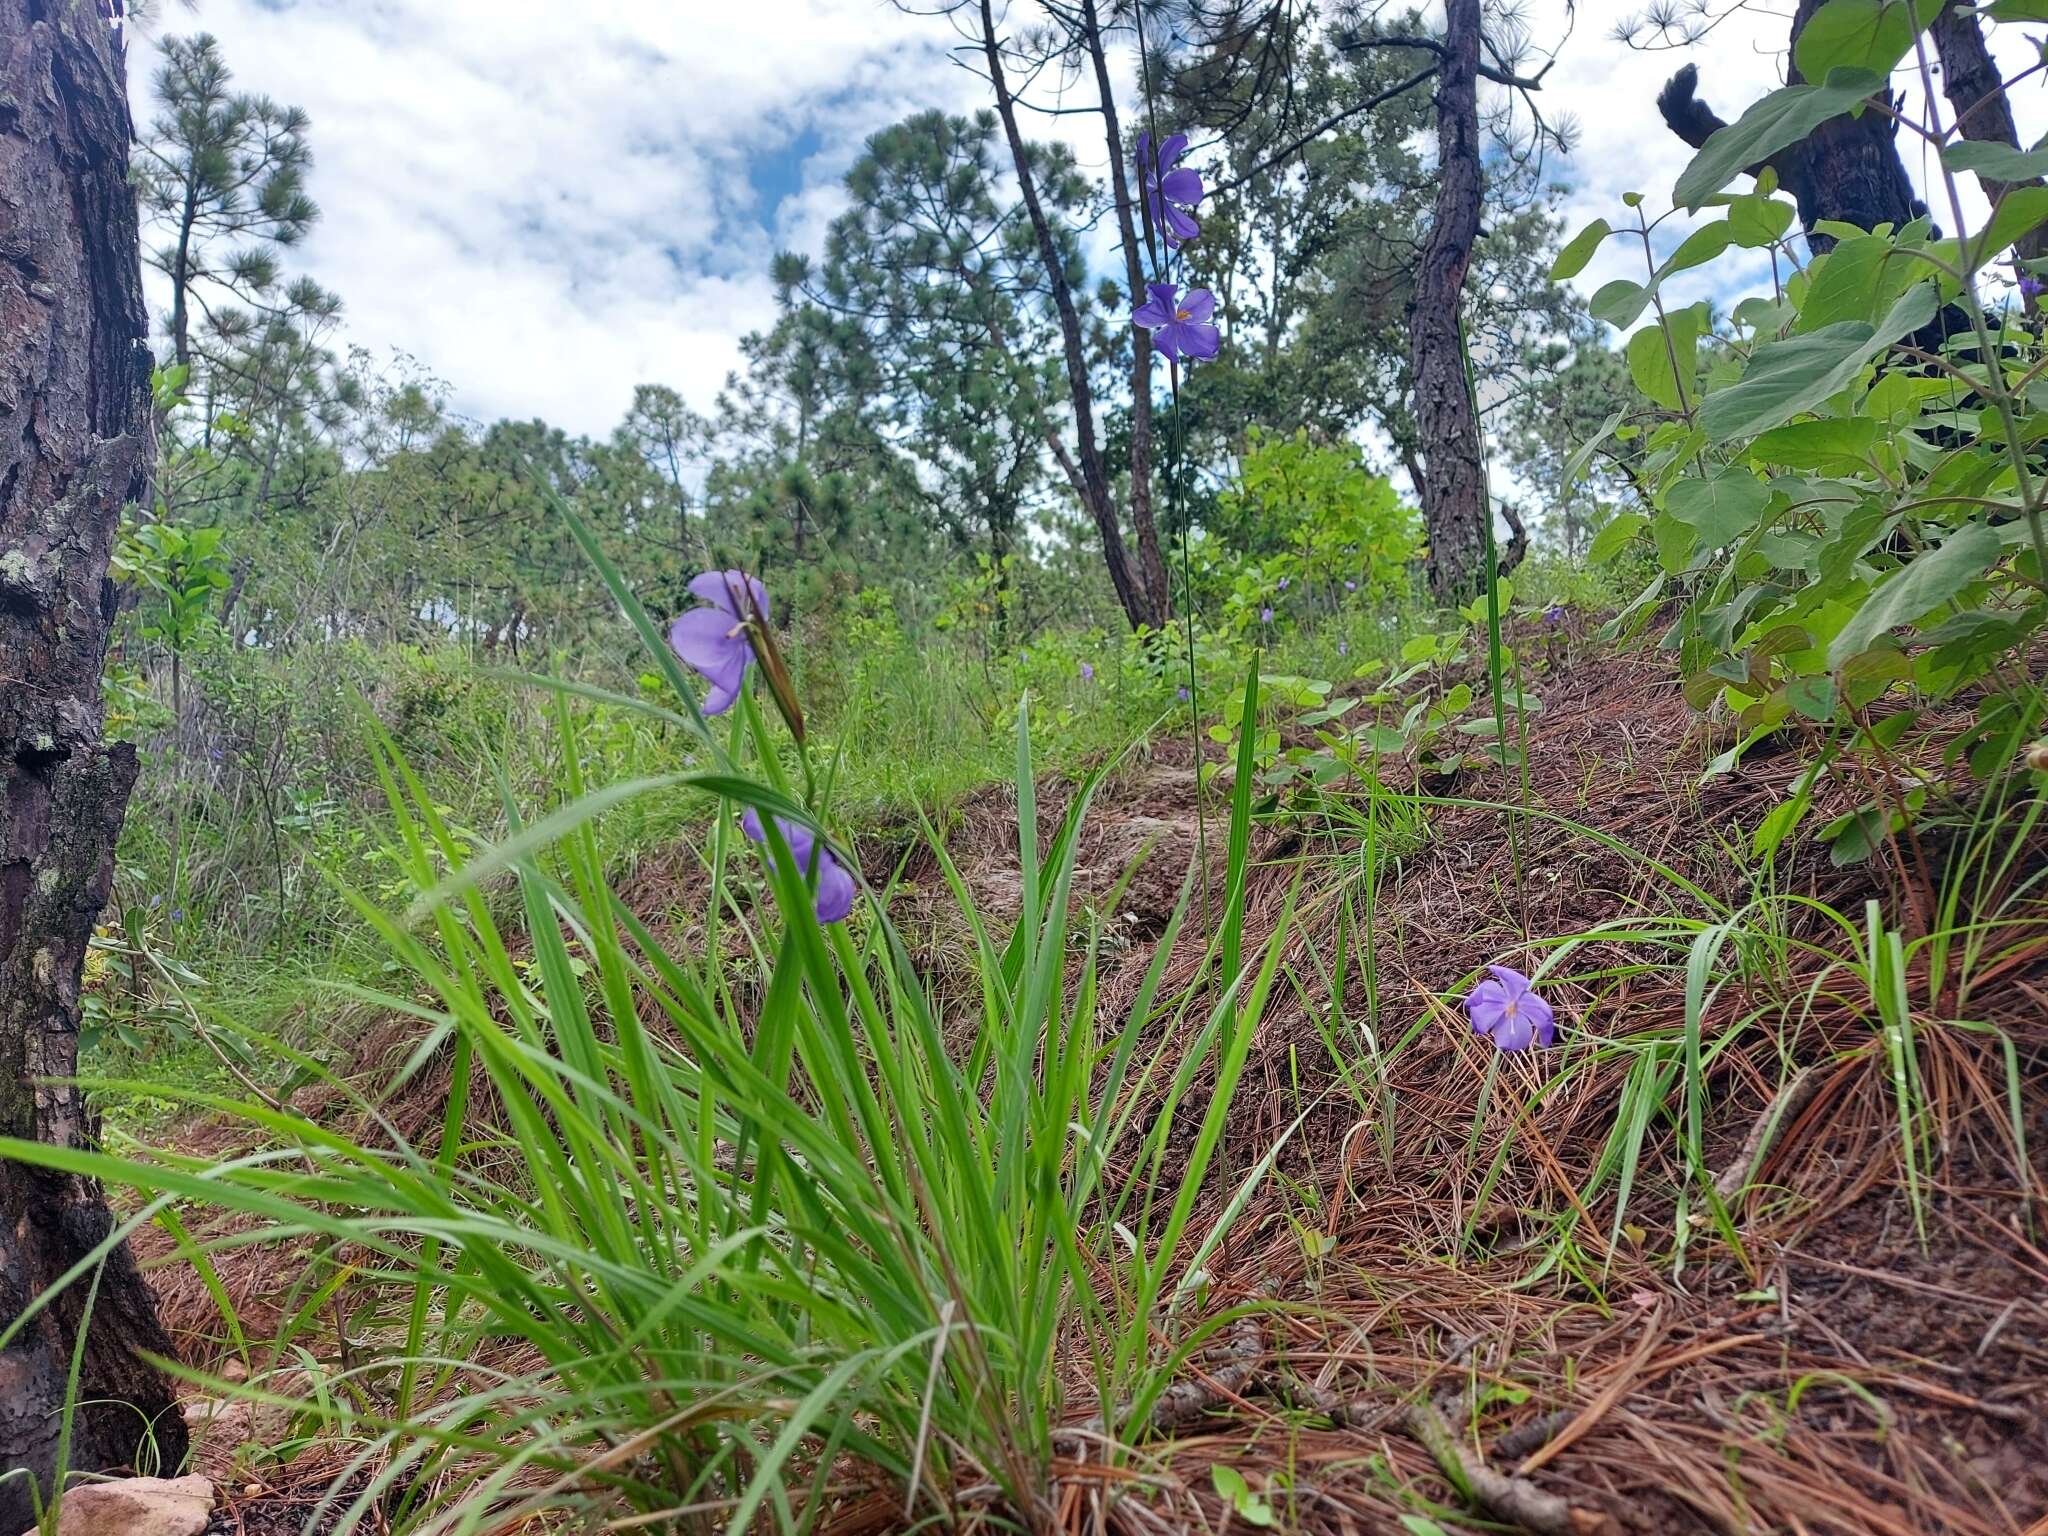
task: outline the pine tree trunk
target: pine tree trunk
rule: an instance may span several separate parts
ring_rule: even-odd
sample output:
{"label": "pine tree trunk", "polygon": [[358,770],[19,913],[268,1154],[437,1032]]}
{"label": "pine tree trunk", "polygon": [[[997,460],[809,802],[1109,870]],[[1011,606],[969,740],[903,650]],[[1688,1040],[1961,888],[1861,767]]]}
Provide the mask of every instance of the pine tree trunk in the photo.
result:
{"label": "pine tree trunk", "polygon": [[1141,575],[1133,569],[1096,436],[1093,398],[1080,319],[1057,244],[1041,202],[1006,74],[991,0],[979,0],[980,44],[1024,205],[1061,329],[1063,352],[1075,420],[1076,454],[1069,455],[1055,435],[1048,433],[1049,445],[1097,527],[1112,585],[1133,629],[1155,622]]}
{"label": "pine tree trunk", "polygon": [[[0,1134],[78,1149],[90,1145],[95,1127],[81,1092],[57,1080],[75,1075],[82,969],[91,932],[109,891],[114,848],[138,765],[132,747],[104,743],[100,672],[117,603],[107,568],[123,503],[143,493],[153,445],[135,194],[126,177],[131,132],[120,43],[93,0],[0,0],[0,398],[0,775]],[[86,1330],[70,1453],[72,1470],[132,1466],[146,1437],[154,1440],[156,1466],[182,1460],[186,1435],[168,1385],[137,1351],[169,1351],[150,1293],[124,1247],[105,1262],[87,1323],[88,1286],[75,1283],[0,1352],[0,1472],[26,1468],[48,1494],[74,1344]],[[91,1182],[0,1159],[0,1330],[113,1228],[102,1190]],[[30,1523],[30,1487],[19,1477],[0,1482],[0,1532]]]}
{"label": "pine tree trunk", "polygon": [[[1149,331],[1129,326],[1133,344],[1129,511],[1136,544],[1137,576],[1145,596],[1145,623],[1161,628],[1171,616],[1171,594],[1152,504],[1152,468],[1155,437],[1152,401],[1153,347]],[[1125,258],[1126,278],[1133,306],[1147,292],[1135,210],[1141,191],[1134,193],[1127,178],[1123,139],[1095,0],[1083,0],[1081,18],[1084,44],[1090,54],[1102,107],[1113,196]]]}
{"label": "pine tree trunk", "polygon": [[1481,20],[1480,0],[1447,0],[1444,48],[1436,98],[1439,158],[1434,219],[1420,258],[1410,313],[1415,409],[1425,473],[1420,496],[1429,548],[1427,570],[1432,594],[1443,603],[1466,602],[1483,584],[1486,509],[1479,432],[1466,380],[1459,332],[1463,287],[1480,223],[1481,183],[1476,87]]}

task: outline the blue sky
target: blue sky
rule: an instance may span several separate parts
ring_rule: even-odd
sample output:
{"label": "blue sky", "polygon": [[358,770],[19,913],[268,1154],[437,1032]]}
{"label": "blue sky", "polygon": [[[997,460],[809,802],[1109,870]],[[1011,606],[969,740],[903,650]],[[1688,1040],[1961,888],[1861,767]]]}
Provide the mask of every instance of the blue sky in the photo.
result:
{"label": "blue sky", "polygon": [[[240,85],[304,107],[312,114],[313,192],[326,216],[291,260],[346,301],[346,338],[381,359],[403,349],[447,382],[454,407],[478,419],[538,415],[574,431],[608,433],[639,382],[664,381],[707,410],[746,333],[773,320],[767,261],[778,247],[815,250],[841,200],[838,182],[868,134],[918,108],[983,106],[981,83],[953,61],[960,40],[944,18],[906,15],[882,0],[258,0],[200,0],[196,8],[161,6],[152,28],[216,33]],[[1622,220],[1621,193],[1641,190],[1660,207],[1689,153],[1654,116],[1659,84],[1686,58],[1701,63],[1707,98],[1729,118],[1772,85],[1786,21],[1742,12],[1684,55],[1634,53],[1611,38],[1622,0],[1580,0],[1568,40],[1544,87],[1546,109],[1573,118],[1580,132],[1568,218]],[[1612,241],[1578,281],[1588,294],[1612,276],[1641,276],[1641,256]],[[1673,298],[1737,298],[1747,285],[1722,268],[1678,282]],[[2018,104],[2028,142],[2048,125],[2048,97],[2038,76]],[[1563,32],[1564,0],[1533,0],[1528,21],[1539,38]],[[155,39],[148,28],[130,42],[140,118]],[[1092,116],[1038,118],[1034,133],[1095,131]],[[1084,166],[1100,168],[1100,141],[1076,143]],[[1659,241],[1667,250],[1688,226],[1674,220]],[[1016,24],[1031,20],[1030,0],[1014,0]]]}

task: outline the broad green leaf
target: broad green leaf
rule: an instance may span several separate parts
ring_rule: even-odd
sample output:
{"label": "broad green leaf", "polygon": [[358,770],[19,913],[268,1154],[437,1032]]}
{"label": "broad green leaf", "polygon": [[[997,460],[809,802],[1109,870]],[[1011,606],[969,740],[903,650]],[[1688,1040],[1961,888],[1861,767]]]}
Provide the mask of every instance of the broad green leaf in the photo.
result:
{"label": "broad green leaf", "polygon": [[1677,205],[1694,212],[1735,177],[1780,150],[1804,140],[1821,123],[1859,107],[1885,85],[1881,77],[1865,70],[1840,70],[1829,75],[1823,85],[1794,85],[1774,92],[1752,105],[1738,121],[1714,132],[1677,181],[1672,198]]}
{"label": "broad green leaf", "polygon": [[1812,332],[1843,321],[1858,321],[1874,324],[1917,277],[1927,277],[1926,266],[1899,252],[1888,236],[1860,235],[1842,241],[1810,267],[1810,286],[1800,306],[1794,333]]}
{"label": "broad green leaf", "polygon": [[1565,465],[1562,475],[1562,485],[1568,489],[1576,484],[1593,455],[1621,423],[1627,409],[1626,403],[1616,408],[1606,419],[1598,430],[1575,450]]}
{"label": "broad green leaf", "polygon": [[1618,514],[1603,526],[1595,536],[1587,555],[1588,564],[1598,566],[1612,560],[1634,537],[1638,532],[1649,524],[1649,519],[1643,514],[1635,512],[1624,512]]}
{"label": "broad green leaf", "polygon": [[1732,233],[1729,221],[1724,219],[1704,225],[1692,232],[1657,270],[1656,280],[1659,284],[1668,277],[1701,265],[1723,253],[1732,242]]}
{"label": "broad green leaf", "polygon": [[2004,143],[1962,140],[1945,147],[1942,157],[1944,166],[1953,173],[1969,172],[1994,181],[2010,183],[2036,180],[2048,174],[2048,147],[2025,152]]}
{"label": "broad green leaf", "polygon": [[1872,548],[1890,536],[1900,519],[1883,501],[1873,498],[1851,510],[1820,552],[1817,570],[1818,580],[1829,589],[1841,588],[1855,573],[1856,566]]}
{"label": "broad green leaf", "polygon": [[1835,711],[1836,691],[1833,679],[1825,675],[1797,678],[1786,689],[1787,700],[1791,707],[1806,718],[1823,723],[1832,719]]}
{"label": "broad green leaf", "polygon": [[1865,363],[1884,349],[1930,322],[1939,308],[1934,284],[1921,282],[1901,297],[1876,329],[1860,322],[1844,322],[1758,347],[1737,384],[1708,396],[1699,418],[1711,444],[1766,431],[1820,405],[1852,381]]}
{"label": "broad green leaf", "polygon": [[1987,228],[1970,243],[1972,270],[1979,269],[2020,239],[2048,220],[2048,186],[2021,186],[2008,191],[1999,201]]}
{"label": "broad green leaf", "polygon": [[1562,281],[1578,275],[1590,261],[1611,230],[1606,219],[1600,219],[1589,225],[1564,246],[1554,261],[1549,274],[1553,281]]}
{"label": "broad green leaf", "polygon": [[1870,594],[1856,614],[1832,640],[1828,655],[1830,669],[1838,669],[1870,648],[1895,628],[1912,623],[1943,604],[1978,578],[1998,559],[2003,547],[1997,530],[1985,524],[1969,524],[1951,535],[1941,545],[1898,568]]}
{"label": "broad green leaf", "polygon": [[1589,303],[1589,312],[1593,318],[1621,329],[1631,327],[1641,315],[1651,296],[1651,290],[1642,285],[1623,279],[1617,279],[1599,288]]}
{"label": "broad green leaf", "polygon": [[1757,524],[1772,496],[1768,486],[1744,468],[1728,467],[1709,479],[1687,478],[1673,486],[1665,503],[1671,516],[1695,530],[1695,549],[1709,550],[1730,544]]}
{"label": "broad green leaf", "polygon": [[1827,0],[1800,31],[1794,47],[1794,60],[1800,75],[1809,80],[1824,80],[1836,69],[1865,70],[1880,76],[1888,75],[1912,47],[1916,34],[1931,19],[1941,0],[1915,6],[1904,0]]}
{"label": "broad green leaf", "polygon": [[1790,227],[1796,213],[1795,205],[1778,199],[1755,194],[1735,197],[1730,203],[1728,223],[1732,240],[1739,247],[1753,249],[1767,246],[1782,238]]}
{"label": "broad green leaf", "polygon": [[1911,665],[1901,650],[1889,644],[1878,644],[1849,658],[1838,670],[1841,692],[1852,709],[1861,709],[1883,694],[1890,685],[1911,676]]}
{"label": "broad green leaf", "polygon": [[1819,469],[1862,467],[1875,450],[1882,434],[1879,421],[1862,416],[1818,419],[1790,424],[1761,433],[1749,444],[1745,455],[1754,462],[1798,469]]}
{"label": "broad green leaf", "polygon": [[1651,324],[1638,330],[1629,339],[1626,352],[1631,378],[1646,397],[1669,410],[1680,411],[1695,393],[1691,387],[1696,371],[1697,343],[1704,317],[1697,305],[1669,314],[1664,325]]}
{"label": "broad green leaf", "polygon": [[2048,22],[2048,0],[1996,0],[1985,12],[1995,21],[2005,23],[2025,23]]}

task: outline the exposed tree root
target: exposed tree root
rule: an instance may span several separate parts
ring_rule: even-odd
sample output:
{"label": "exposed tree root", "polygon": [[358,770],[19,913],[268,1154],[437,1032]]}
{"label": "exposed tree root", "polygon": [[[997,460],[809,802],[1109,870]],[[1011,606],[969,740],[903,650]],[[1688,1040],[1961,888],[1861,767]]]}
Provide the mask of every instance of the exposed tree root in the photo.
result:
{"label": "exposed tree root", "polygon": [[1737,1155],[1715,1180],[1715,1191],[1724,1202],[1733,1200],[1742,1192],[1781,1127],[1797,1119],[1825,1083],[1826,1078],[1811,1065],[1801,1069],[1783,1085],[1752,1126]]}
{"label": "exposed tree root", "polygon": [[1403,1426],[1427,1449],[1451,1484],[1488,1514],[1543,1536],[1620,1536],[1618,1523],[1605,1511],[1576,1508],[1565,1499],[1541,1489],[1528,1480],[1499,1473],[1460,1440],[1434,1402],[1426,1398],[1409,1406],[1402,1419]]}

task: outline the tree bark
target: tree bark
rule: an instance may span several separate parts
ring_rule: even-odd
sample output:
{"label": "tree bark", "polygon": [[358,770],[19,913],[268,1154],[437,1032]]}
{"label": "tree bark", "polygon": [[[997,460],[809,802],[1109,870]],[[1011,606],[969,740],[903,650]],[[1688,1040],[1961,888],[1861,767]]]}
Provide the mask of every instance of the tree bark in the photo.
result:
{"label": "tree bark", "polygon": [[[135,192],[126,177],[131,138],[121,46],[93,0],[0,0],[0,589],[0,1040],[0,1134],[76,1149],[90,1145],[96,1126],[81,1091],[65,1082],[76,1070],[82,968],[93,927],[109,892],[115,843],[138,766],[132,746],[104,743],[100,672],[117,603],[108,565],[123,503],[142,494],[153,448],[146,315],[141,289]],[[70,1451],[71,1470],[130,1466],[152,1441],[157,1466],[174,1467],[184,1456],[186,1434],[168,1384],[139,1351],[170,1351],[149,1291],[124,1246],[104,1262],[88,1318],[88,1286],[74,1283],[0,1352],[0,1470],[26,1469],[48,1495],[74,1345],[85,1332]],[[110,1232],[114,1220],[96,1183],[0,1159],[0,1330]],[[31,1522],[30,1486],[17,1476],[0,1483],[0,1532]]]}
{"label": "tree bark", "polygon": [[1092,392],[1079,318],[1057,244],[1039,197],[1003,64],[991,0],[979,0],[980,42],[1023,201],[1060,324],[1077,440],[1077,490],[1098,531],[1113,587],[1133,629],[1154,623],[1143,583],[1133,569],[1095,433]]}
{"label": "tree bark", "polygon": [[[1811,252],[1818,255],[1832,248],[1835,239],[1816,230],[1820,223],[1831,220],[1869,231],[1884,223],[1899,227],[1927,212],[1914,193],[1896,145],[1896,121],[1883,113],[1867,110],[1858,115],[1842,114],[1820,125],[1807,138],[1748,170],[1754,176],[1768,165],[1776,171],[1780,185],[1794,197]],[[1697,96],[1697,67],[1688,64],[1671,78],[1658,98],[1659,111],[1672,131],[1697,150],[1725,122]],[[1789,47],[1796,52],[1797,39],[1824,0],[1800,0],[1792,21]],[[1788,59],[1788,84],[1804,83],[1796,64]]]}
{"label": "tree bark", "polygon": [[1444,47],[1436,97],[1439,159],[1433,223],[1421,253],[1410,311],[1412,368],[1416,413],[1425,477],[1419,491],[1429,548],[1427,571],[1432,594],[1443,603],[1465,602],[1483,585],[1487,510],[1482,471],[1479,431],[1466,378],[1460,334],[1463,286],[1479,229],[1482,190],[1476,91],[1481,21],[1480,0],[1447,0]]}

